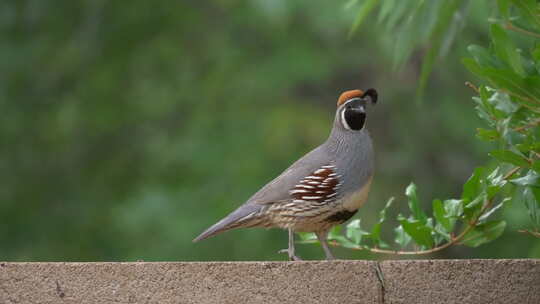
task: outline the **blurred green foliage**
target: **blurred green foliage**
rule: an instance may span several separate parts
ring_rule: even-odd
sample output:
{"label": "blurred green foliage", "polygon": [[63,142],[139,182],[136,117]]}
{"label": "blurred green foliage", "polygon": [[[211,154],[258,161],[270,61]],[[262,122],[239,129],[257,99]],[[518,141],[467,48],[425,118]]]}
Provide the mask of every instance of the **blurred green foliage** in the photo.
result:
{"label": "blurred green foliage", "polygon": [[[380,101],[368,122],[377,152],[377,172],[368,204],[358,214],[367,227],[376,223],[388,196],[398,196],[412,179],[422,186],[422,196],[458,196],[473,167],[487,161],[490,145],[475,140],[474,129],[482,124],[473,109],[470,90],[462,84],[472,78],[459,62],[469,44],[486,45],[488,38],[485,22],[491,15],[491,5],[483,1],[468,1],[467,20],[449,52],[435,62],[420,105],[414,103],[424,49],[410,49],[408,59],[397,72],[394,68],[394,41],[369,13],[351,39],[346,38],[358,12],[340,2],[317,1],[303,2],[284,1],[132,1],[128,4],[108,1],[14,0],[0,2],[0,113],[0,260],[20,261],[157,260],[284,260],[276,251],[286,246],[287,238],[285,231],[252,229],[232,231],[198,244],[190,243],[193,237],[244,202],[250,195],[302,155],[325,140],[331,127],[337,95],[345,89],[374,87],[380,92]],[[522,208],[503,209],[508,226],[500,240],[475,249],[453,248],[434,257],[540,257],[540,242],[516,232],[530,220],[522,203]],[[304,258],[322,258],[322,249],[307,245],[298,248]],[[336,255],[342,258],[375,258],[370,254],[337,250]],[[396,203],[387,212],[398,214],[408,206]]]}

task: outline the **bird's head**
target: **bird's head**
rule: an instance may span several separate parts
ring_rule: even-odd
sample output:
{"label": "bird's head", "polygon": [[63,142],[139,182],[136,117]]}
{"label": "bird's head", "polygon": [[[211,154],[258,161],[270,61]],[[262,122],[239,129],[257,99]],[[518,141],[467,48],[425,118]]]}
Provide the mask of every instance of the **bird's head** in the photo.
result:
{"label": "bird's head", "polygon": [[351,90],[343,92],[340,96],[337,102],[337,111],[339,122],[346,130],[355,131],[359,131],[363,129],[366,121],[366,107],[368,103],[374,105],[377,101],[377,97],[378,95],[376,90],[372,88],[365,91],[359,90]]}

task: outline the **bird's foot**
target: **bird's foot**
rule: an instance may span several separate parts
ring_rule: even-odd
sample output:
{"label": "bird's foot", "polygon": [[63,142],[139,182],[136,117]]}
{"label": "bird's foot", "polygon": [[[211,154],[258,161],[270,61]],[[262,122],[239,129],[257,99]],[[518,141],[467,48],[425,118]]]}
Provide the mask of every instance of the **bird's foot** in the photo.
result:
{"label": "bird's foot", "polygon": [[281,249],[283,250],[279,250],[278,253],[287,253],[290,261],[302,261],[302,259],[295,255],[294,252],[289,249]]}

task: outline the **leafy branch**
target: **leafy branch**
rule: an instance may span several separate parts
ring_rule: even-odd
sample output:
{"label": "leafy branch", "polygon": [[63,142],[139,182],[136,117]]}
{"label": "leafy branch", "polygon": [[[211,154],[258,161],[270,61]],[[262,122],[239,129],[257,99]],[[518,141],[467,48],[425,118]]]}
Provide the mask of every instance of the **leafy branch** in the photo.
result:
{"label": "leafy branch", "polygon": [[[432,213],[429,217],[422,208],[418,198],[416,185],[412,183],[405,190],[410,214],[406,217],[398,213],[396,220],[399,224],[394,230],[394,243],[401,248],[395,249],[381,238],[382,225],[387,222],[387,211],[394,202],[394,198],[390,199],[380,213],[378,222],[368,231],[362,229],[360,219],[353,220],[345,226],[344,235],[338,226],[328,233],[332,245],[383,254],[409,255],[430,254],[457,245],[475,247],[494,240],[504,232],[506,225],[505,220],[492,220],[493,215],[502,208],[515,206],[511,201],[522,202],[531,220],[531,226],[518,231],[540,239],[540,127],[540,44],[536,39],[540,30],[540,2],[529,0],[497,0],[499,18],[490,27],[491,44],[489,48],[471,44],[467,49],[472,57],[461,60],[465,67],[487,85],[474,86],[469,80],[466,85],[473,89],[477,96],[473,97],[477,114],[486,123],[486,127],[477,129],[477,139],[497,144],[497,149],[490,152],[491,164],[476,169],[465,184],[460,199],[432,200]],[[420,83],[420,89],[425,84],[435,57],[441,50],[442,35],[450,36],[443,40],[453,39],[450,28],[456,24],[456,14],[464,9],[461,1],[432,2],[428,1],[400,1],[396,8],[393,1],[387,0],[375,1],[368,0],[363,3],[351,33],[357,29],[367,15],[379,5],[379,22],[383,23],[388,31],[388,37],[397,38],[399,55],[396,60],[402,62],[409,57],[414,44],[433,41],[424,61]],[[318,242],[314,234],[301,234],[303,243]],[[426,26],[419,22],[415,22],[415,16],[423,16],[433,21]],[[508,31],[523,35],[518,48]]]}
{"label": "leafy branch", "polygon": [[[478,129],[477,136],[482,140],[497,141],[501,149],[490,153],[499,163],[509,163],[520,166],[524,169],[521,174],[510,180],[513,185],[512,194],[514,200],[523,202],[532,221],[532,228],[518,230],[540,238],[538,231],[540,227],[540,184],[539,180],[540,166],[540,143],[538,143],[540,118],[540,45],[537,40],[540,29],[540,17],[537,13],[540,7],[536,1],[497,0],[500,17],[497,23],[491,25],[491,47],[487,49],[479,46],[470,46],[469,51],[474,58],[463,59],[463,63],[470,71],[481,79],[487,81],[492,87],[482,86],[477,92],[479,96],[473,98],[476,102],[478,115],[488,123],[490,129]],[[509,33],[505,29],[522,35],[521,46],[517,46]]]}
{"label": "leafy branch", "polygon": [[[489,208],[484,208],[477,218],[468,224],[467,226],[458,236],[454,237],[451,235],[449,241],[441,245],[434,247],[430,249],[413,251],[393,250],[375,248],[361,247],[357,248],[352,246],[351,249],[363,250],[367,250],[373,253],[385,254],[402,255],[422,255],[431,254],[445,249],[453,245],[460,244],[460,241],[464,239],[467,234],[474,228],[480,216],[484,215]],[[331,241],[330,244],[334,246],[342,246],[339,242],[335,241]],[[486,207],[489,205],[486,203]]]}
{"label": "leafy branch", "polygon": [[[460,245],[462,240],[466,241],[465,237],[466,237],[469,232],[474,229],[479,220],[489,212],[493,212],[495,210],[490,209],[494,200],[490,200],[484,204],[480,213],[470,222],[468,222],[465,228],[460,234],[454,237],[451,233],[449,241],[440,245],[427,250],[411,251],[391,250],[375,248],[363,248],[359,250],[369,250],[370,252],[383,254],[406,255],[422,255],[431,254],[445,249],[454,245]],[[507,173],[502,179],[506,180],[520,169],[520,167],[515,167]],[[334,241],[330,243],[335,246],[341,246],[336,242]],[[535,234],[535,232],[523,231]]]}

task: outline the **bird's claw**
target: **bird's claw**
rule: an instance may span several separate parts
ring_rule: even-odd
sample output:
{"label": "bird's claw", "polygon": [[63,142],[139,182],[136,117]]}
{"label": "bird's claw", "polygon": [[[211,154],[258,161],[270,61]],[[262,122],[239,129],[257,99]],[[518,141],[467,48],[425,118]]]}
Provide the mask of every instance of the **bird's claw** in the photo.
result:
{"label": "bird's claw", "polygon": [[290,261],[302,261],[302,259],[295,255],[288,249],[281,249],[283,250],[279,250],[278,253],[287,253]]}

